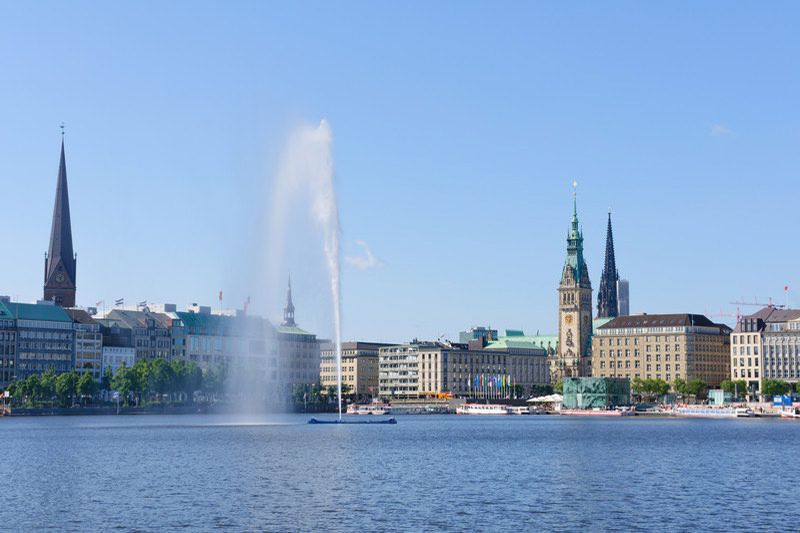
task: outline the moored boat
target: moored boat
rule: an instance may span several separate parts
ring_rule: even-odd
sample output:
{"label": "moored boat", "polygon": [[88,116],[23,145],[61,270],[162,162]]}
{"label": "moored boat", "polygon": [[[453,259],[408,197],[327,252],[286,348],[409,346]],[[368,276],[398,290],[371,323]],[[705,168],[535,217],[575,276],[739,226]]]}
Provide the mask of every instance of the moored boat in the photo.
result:
{"label": "moored boat", "polygon": [[800,408],[796,407],[789,407],[781,410],[780,414],[781,418],[792,419],[800,419]]}
{"label": "moored boat", "polygon": [[736,417],[741,418],[745,418],[754,417],[755,415],[754,411],[752,409],[744,407],[738,407],[740,408],[736,408],[735,413]]}
{"label": "moored boat", "polygon": [[347,409],[347,414],[352,415],[383,415],[390,414],[391,408],[389,404],[379,403],[373,403],[369,404],[350,404]]}
{"label": "moored boat", "polygon": [[466,403],[456,408],[456,414],[473,415],[508,415],[509,413],[507,406],[498,404],[488,404]]}
{"label": "moored boat", "polygon": [[530,409],[526,406],[507,406],[506,408],[509,415],[526,415],[530,414]]}
{"label": "moored boat", "polygon": [[620,408],[614,409],[565,409],[561,408],[560,414],[566,416],[592,416],[596,417],[599,416],[606,417],[629,416],[635,416],[635,411],[631,409]]}

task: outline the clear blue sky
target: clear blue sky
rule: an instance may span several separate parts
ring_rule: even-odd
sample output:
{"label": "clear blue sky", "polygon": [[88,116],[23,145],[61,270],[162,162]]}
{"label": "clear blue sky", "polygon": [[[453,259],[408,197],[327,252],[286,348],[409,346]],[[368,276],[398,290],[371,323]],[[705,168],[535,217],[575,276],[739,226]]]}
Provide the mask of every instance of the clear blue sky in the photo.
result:
{"label": "clear blue sky", "polygon": [[[236,305],[256,289],[265,194],[287,136],[294,125],[328,119],[333,130],[344,256],[364,253],[356,241],[365,241],[379,261],[374,268],[343,267],[344,337],[392,341],[438,337],[475,324],[548,332],[556,328],[556,290],[563,263],[571,207],[570,182],[577,178],[588,265],[595,291],[599,285],[607,209],[613,207],[618,269],[631,282],[632,312],[736,312],[731,300],[782,295],[787,283],[800,304],[798,205],[800,201],[800,6],[796,3],[717,3],[591,2],[279,3],[6,3],[0,10],[0,180],[4,221],[0,233],[0,292],[26,301],[39,297],[56,179],[60,121],[67,123],[67,153],[80,305],[114,299],[214,303],[221,287],[228,305]],[[322,336],[331,335],[329,304],[315,241],[301,230],[285,267],[293,273],[298,322]],[[283,303],[260,300],[252,306],[274,319]]]}

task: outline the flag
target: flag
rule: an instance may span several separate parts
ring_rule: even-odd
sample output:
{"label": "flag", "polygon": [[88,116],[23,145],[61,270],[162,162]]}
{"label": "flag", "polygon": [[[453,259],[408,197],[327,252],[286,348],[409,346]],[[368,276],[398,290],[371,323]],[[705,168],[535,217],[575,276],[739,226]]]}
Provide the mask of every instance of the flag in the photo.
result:
{"label": "flag", "polygon": [[98,307],[100,307],[103,303],[104,305],[104,300],[103,300],[96,302],[95,306]]}
{"label": "flag", "polygon": [[789,288],[789,287],[787,284],[784,288],[784,291],[787,292],[788,292]]}
{"label": "flag", "polygon": [[219,292],[218,298],[221,303],[223,299],[223,292],[221,289]]}
{"label": "flag", "polygon": [[115,304],[116,306],[120,306],[124,305],[124,298],[120,298],[120,299],[115,300]]}
{"label": "flag", "polygon": [[142,301],[137,304],[137,307],[146,307],[147,305],[147,301]]}

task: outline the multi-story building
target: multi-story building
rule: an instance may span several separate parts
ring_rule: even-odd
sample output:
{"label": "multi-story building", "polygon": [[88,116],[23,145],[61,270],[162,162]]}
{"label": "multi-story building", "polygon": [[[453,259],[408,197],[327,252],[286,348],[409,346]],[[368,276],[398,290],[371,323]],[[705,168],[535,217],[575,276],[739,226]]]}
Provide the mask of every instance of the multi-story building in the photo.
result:
{"label": "multi-story building", "polygon": [[630,314],[629,284],[628,279],[620,279],[617,283],[617,294],[619,310],[619,316],[625,316]]}
{"label": "multi-story building", "polygon": [[71,371],[74,367],[74,339],[75,333],[72,320],[63,309],[50,301],[31,304],[9,302],[4,305],[16,320],[17,334],[16,362],[15,366],[15,379],[24,379],[33,374],[39,374],[51,368],[58,373]]}
{"label": "multi-story building", "polygon": [[111,370],[112,374],[116,374],[120,367],[125,366],[129,368],[135,364],[136,351],[134,347],[130,346],[111,346],[107,345],[102,347],[102,354],[101,375],[105,374],[107,369]]}
{"label": "multi-story building", "polygon": [[136,351],[136,360],[142,359],[149,360],[159,358],[170,360],[172,352],[172,341],[170,336],[169,321],[165,315],[148,311],[138,311],[114,309],[106,315],[104,322],[106,326],[116,322],[119,327],[129,328],[131,332],[131,340]]}
{"label": "multi-story building", "polygon": [[466,344],[474,340],[485,339],[489,342],[498,340],[498,331],[489,327],[479,326],[475,326],[463,331],[459,332],[459,343]]}
{"label": "multi-story building", "polygon": [[671,383],[677,378],[686,379],[700,378],[714,388],[730,376],[730,328],[723,324],[716,324],[703,315],[691,314],[668,314],[652,315],[644,314],[618,317],[597,328],[594,334],[592,350],[592,375],[596,377],[617,377],[633,379],[661,379]]}
{"label": "multi-story building", "polygon": [[772,379],[781,380],[796,384],[800,379],[800,310],[786,309],[779,309],[770,306],[762,309],[756,313],[741,318],[730,336],[730,379],[735,380],[745,380],[752,393],[762,390],[763,379]]}
{"label": "multi-story building", "polygon": [[75,333],[75,369],[79,374],[88,373],[99,383],[102,373],[102,355],[103,343],[100,323],[95,320],[83,309],[64,309],[72,320]]}
{"label": "multi-story building", "polygon": [[14,315],[5,306],[6,301],[0,298],[0,387],[4,388],[16,379],[15,369],[16,359],[16,340],[17,334]]}
{"label": "multi-story building", "polygon": [[379,385],[381,397],[404,399],[432,397],[447,395],[472,398],[497,397],[511,394],[511,389],[518,385],[525,391],[534,385],[548,384],[550,376],[546,350],[542,348],[522,347],[501,349],[489,349],[484,340],[478,339],[466,345],[448,343],[415,341],[405,345],[385,347],[379,350]]}
{"label": "multi-story building", "polygon": [[287,301],[284,311],[284,320],[275,330],[275,338],[277,342],[280,371],[279,382],[284,384],[309,386],[320,383],[320,369],[321,363],[320,344],[315,335],[308,332],[299,327],[295,321],[295,308],[293,303],[291,281],[289,281],[287,292]]}
{"label": "multi-story building", "polygon": [[555,382],[564,377],[588,376],[591,371],[592,305],[592,288],[583,252],[583,234],[578,220],[576,198],[574,198],[574,207],[572,220],[567,239],[567,257],[563,268],[561,281],[558,289],[559,301],[559,333],[557,351],[550,359],[550,380]]}
{"label": "multi-story building", "polygon": [[[378,396],[379,390],[379,348],[394,346],[390,344],[357,341],[342,343],[342,384],[361,401]],[[337,386],[337,370],[335,344],[327,342],[321,345],[320,374],[320,382],[322,387]]]}

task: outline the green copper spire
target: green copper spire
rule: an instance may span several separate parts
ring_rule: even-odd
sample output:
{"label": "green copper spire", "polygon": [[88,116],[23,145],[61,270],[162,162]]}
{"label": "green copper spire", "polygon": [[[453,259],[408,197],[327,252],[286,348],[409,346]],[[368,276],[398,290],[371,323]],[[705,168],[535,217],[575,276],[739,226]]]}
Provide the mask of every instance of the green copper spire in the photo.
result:
{"label": "green copper spire", "polygon": [[587,270],[583,255],[583,238],[577,212],[577,182],[573,182],[573,215],[570,228],[567,239],[568,246],[566,264],[572,268],[574,277],[577,283],[581,282],[583,277]]}

